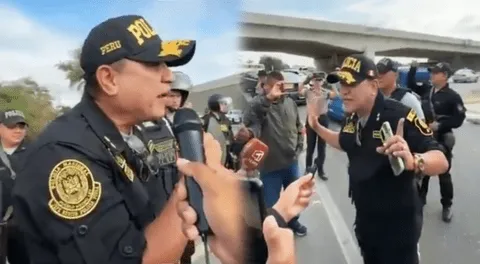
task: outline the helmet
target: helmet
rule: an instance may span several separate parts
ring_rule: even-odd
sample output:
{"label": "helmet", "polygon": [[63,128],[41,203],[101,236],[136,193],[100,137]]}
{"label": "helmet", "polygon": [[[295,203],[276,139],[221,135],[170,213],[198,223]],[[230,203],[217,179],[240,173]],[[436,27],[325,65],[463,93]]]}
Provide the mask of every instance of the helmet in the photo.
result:
{"label": "helmet", "polygon": [[178,71],[174,71],[173,73],[174,77],[174,80],[171,86],[171,90],[180,92],[182,97],[180,106],[182,107],[185,103],[189,95],[190,90],[194,87],[191,80],[189,76],[186,74],[182,72]]}
{"label": "helmet", "polygon": [[220,104],[224,104],[229,105],[232,103],[232,98],[219,94],[214,94],[210,96],[208,100],[208,108],[210,111],[219,112],[220,110]]}

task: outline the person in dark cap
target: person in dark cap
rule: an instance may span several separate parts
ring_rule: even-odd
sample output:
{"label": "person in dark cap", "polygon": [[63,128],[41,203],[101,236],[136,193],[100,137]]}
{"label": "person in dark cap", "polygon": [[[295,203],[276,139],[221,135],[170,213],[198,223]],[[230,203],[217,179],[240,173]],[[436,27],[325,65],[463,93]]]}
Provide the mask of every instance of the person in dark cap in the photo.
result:
{"label": "person in dark cap", "polygon": [[[452,208],[454,191],[452,179],[450,172],[452,161],[452,151],[455,144],[455,137],[453,133],[453,129],[459,128],[463,123],[466,117],[466,109],[460,95],[455,91],[449,87],[448,79],[453,73],[451,66],[445,62],[441,62],[429,69],[431,73],[431,86],[424,96],[423,103],[429,126],[434,132],[435,137],[446,149],[447,156],[449,163],[449,170],[443,174],[439,175],[439,180],[441,197],[442,211],[442,221],[449,223],[453,216]],[[424,177],[421,187],[421,196],[424,204],[426,204],[426,198],[428,191],[430,177]]]}
{"label": "person in dark cap", "polygon": [[[186,197],[174,190],[164,207],[154,199],[164,190],[149,187],[162,185],[148,148],[140,138],[137,125],[149,120],[159,120],[165,116],[168,92],[174,77],[169,67],[181,66],[188,63],[194,55],[196,42],[192,40],[164,41],[142,16],[128,15],[109,19],[94,27],[88,35],[83,45],[80,57],[80,64],[84,72],[85,86],[81,101],[70,111],[52,121],[41,133],[31,147],[27,158],[28,166],[19,172],[13,192],[14,219],[25,236],[27,251],[32,263],[83,263],[90,264],[109,263],[126,264],[141,263],[145,264],[178,263],[185,249],[188,240],[183,231],[185,217],[180,215],[185,209],[191,209],[187,215],[191,218],[193,209],[184,204]],[[243,199],[238,182],[228,170],[215,171],[215,182],[222,190],[203,187],[204,202],[211,210],[204,211],[214,235],[218,252],[233,254],[236,258],[235,263],[245,263],[237,253],[244,252],[244,222],[239,216],[244,212],[240,203]],[[184,175],[198,176],[208,166],[201,164],[192,164],[182,169],[177,161],[177,166]],[[210,134],[205,134],[203,145],[206,150],[219,145]],[[217,158],[218,152],[205,151],[207,164]],[[277,257],[282,252],[271,250],[269,257]],[[226,200],[230,210],[222,206]],[[228,262],[218,255],[224,263]]]}
{"label": "person in dark cap", "polygon": [[7,255],[9,263],[14,264],[26,264],[30,263],[28,254],[25,254],[25,242],[22,234],[12,219],[12,192],[17,173],[23,168],[25,160],[25,156],[28,145],[25,139],[27,133],[28,125],[23,112],[19,110],[11,109],[2,112],[0,118],[0,169],[1,195],[1,218],[8,222],[8,231],[2,231],[1,235],[7,235],[7,248],[0,248],[1,253]]}
{"label": "person in dark cap", "polygon": [[391,98],[400,102],[406,106],[414,109],[419,117],[420,118],[426,120],[421,106],[420,96],[408,88],[402,88],[397,85],[398,71],[398,63],[389,58],[383,58],[376,64],[379,75],[379,86],[384,96]]}
{"label": "person in dark cap", "polygon": [[189,63],[195,52],[196,41],[190,40],[164,41],[143,17],[135,15],[127,15],[109,19],[94,27],[85,40],[81,51],[80,64],[84,72],[85,86],[82,99],[72,110],[52,121],[38,137],[31,147],[28,158],[28,166],[18,174],[14,192],[15,219],[26,237],[28,253],[34,263],[174,263],[179,260],[188,242],[181,230],[181,222],[176,212],[176,200],[171,198],[163,208],[148,198],[159,196],[155,193],[163,190],[146,187],[152,185],[160,185],[160,179],[153,174],[154,169],[145,154],[147,148],[136,135],[135,125],[150,120],[157,120],[165,116],[167,96],[174,76],[169,68]]}
{"label": "person in dark cap", "polygon": [[[418,245],[422,227],[422,208],[415,182],[415,174],[422,173],[428,175],[437,175],[445,172],[449,166],[442,146],[433,139],[431,129],[417,116],[416,112],[397,101],[385,98],[378,88],[378,76],[376,64],[364,55],[352,55],[345,58],[339,70],[328,75],[327,82],[341,84],[340,92],[343,98],[346,112],[352,114],[344,120],[339,133],[324,127],[318,122],[319,109],[325,108],[314,105],[308,105],[309,124],[328,144],[347,153],[348,158],[349,190],[350,196],[356,208],[355,232],[365,263],[419,264]],[[387,139],[382,129],[386,121],[391,127],[394,135]],[[402,164],[397,166],[397,162]]]}

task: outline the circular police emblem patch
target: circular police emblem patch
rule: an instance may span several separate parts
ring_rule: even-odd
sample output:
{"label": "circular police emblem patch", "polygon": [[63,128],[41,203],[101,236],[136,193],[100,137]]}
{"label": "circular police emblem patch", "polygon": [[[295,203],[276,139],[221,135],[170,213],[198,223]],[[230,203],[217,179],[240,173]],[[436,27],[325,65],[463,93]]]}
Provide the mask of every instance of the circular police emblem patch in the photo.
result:
{"label": "circular police emblem patch", "polygon": [[68,160],[63,160],[54,167],[49,176],[49,190],[51,198],[48,204],[51,211],[58,216],[62,218],[71,220],[83,218],[92,212],[97,206],[101,196],[101,183],[94,181],[92,172],[90,170],[85,164],[77,160],[70,159]]}

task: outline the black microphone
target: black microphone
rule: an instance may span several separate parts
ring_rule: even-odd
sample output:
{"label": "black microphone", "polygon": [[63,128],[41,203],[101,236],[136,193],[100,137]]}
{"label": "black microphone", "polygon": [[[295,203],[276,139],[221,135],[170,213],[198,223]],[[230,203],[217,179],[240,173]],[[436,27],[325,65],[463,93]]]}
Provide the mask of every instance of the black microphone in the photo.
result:
{"label": "black microphone", "polygon": [[[176,111],[173,122],[173,131],[179,146],[179,151],[181,157],[190,161],[206,163],[205,157],[203,141],[203,130],[202,123],[196,112],[192,109],[187,108],[183,108]],[[185,183],[187,190],[189,204],[197,212],[197,220],[196,225],[200,233],[206,235],[212,233],[204,213],[203,204],[203,194],[199,184],[195,181],[193,177],[185,176]]]}

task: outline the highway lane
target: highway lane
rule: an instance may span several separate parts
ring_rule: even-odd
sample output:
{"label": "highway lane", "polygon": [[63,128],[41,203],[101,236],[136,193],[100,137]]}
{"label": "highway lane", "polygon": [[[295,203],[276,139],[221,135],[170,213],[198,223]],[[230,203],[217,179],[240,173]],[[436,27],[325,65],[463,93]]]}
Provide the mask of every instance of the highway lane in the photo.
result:
{"label": "highway lane", "polygon": [[[465,122],[463,126],[455,132],[457,137],[457,144],[454,150],[454,158],[452,172],[455,190],[454,207],[454,218],[450,224],[443,223],[440,218],[441,210],[438,180],[433,178],[430,182],[430,189],[424,217],[425,221],[420,247],[422,258],[422,264],[464,264],[477,263],[480,256],[480,212],[479,208],[480,196],[480,179],[476,176],[480,170],[480,143],[477,138],[480,133],[480,126]],[[298,263],[307,264],[333,263],[348,264],[342,254],[341,246],[331,225],[345,220],[345,226],[353,237],[352,227],[355,211],[347,196],[348,178],[346,167],[347,159],[345,154],[337,150],[327,147],[327,155],[325,170],[330,179],[326,182],[317,184],[317,192],[324,192],[320,185],[327,186],[328,191],[341,214],[341,218],[328,218],[323,203],[315,204],[308,208],[300,219],[309,229],[308,235],[303,238],[298,238],[296,242]],[[477,84],[452,84],[453,88],[462,96],[480,88]],[[301,107],[300,110],[303,122],[305,120],[305,107]],[[333,122],[330,128],[338,130],[339,126]],[[304,161],[302,157],[299,164],[304,168]]]}

